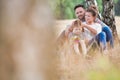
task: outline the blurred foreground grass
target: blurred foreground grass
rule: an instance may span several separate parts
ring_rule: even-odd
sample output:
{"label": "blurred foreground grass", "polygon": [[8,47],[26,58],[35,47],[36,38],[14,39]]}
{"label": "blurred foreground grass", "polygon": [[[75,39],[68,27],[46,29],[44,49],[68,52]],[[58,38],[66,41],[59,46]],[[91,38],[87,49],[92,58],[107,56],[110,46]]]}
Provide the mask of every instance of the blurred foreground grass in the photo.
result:
{"label": "blurred foreground grass", "polygon": [[109,54],[107,55],[103,55],[98,51],[92,52],[90,53],[95,55],[88,58],[84,58],[79,55],[78,55],[74,53],[69,52],[69,49],[67,50],[64,49],[61,53],[60,51],[58,55],[59,57],[59,62],[56,63],[59,64],[58,71],[58,75],[60,80],[120,80],[120,75],[119,77],[120,71],[120,53],[119,55],[120,51],[120,47],[115,47],[115,49],[111,50],[109,50]]}
{"label": "blurred foreground grass", "polygon": [[[102,56],[98,51],[93,50],[90,54],[93,56],[86,59],[85,59],[71,52],[69,46],[64,45],[66,46],[59,48],[62,50],[56,52],[54,51],[56,46],[54,44],[55,38],[55,30],[57,36],[66,26],[66,25],[71,24],[72,20],[68,21],[68,20],[57,22],[56,29],[56,31],[54,28],[54,21],[52,13],[48,4],[48,0],[1,0],[0,11],[1,9],[0,18],[0,70],[0,80],[102,80],[120,80],[119,73],[120,75],[120,51],[120,47],[117,45],[114,49],[109,51],[109,53],[111,54]],[[119,27],[119,23],[117,23],[118,25]]]}
{"label": "blurred foreground grass", "polygon": [[[85,58],[82,57],[76,54],[71,52],[69,47],[67,45],[63,45],[65,46],[61,47],[59,52],[58,53],[58,60],[57,65],[58,63],[58,71],[57,76],[58,74],[58,80],[60,79],[61,80],[120,80],[120,75],[119,77],[120,71],[120,46],[118,45],[116,45],[114,49],[109,49],[108,53],[110,53],[106,55],[102,55],[99,51],[95,50],[93,50],[89,53],[91,57]],[[71,22],[74,20],[62,20],[64,21],[60,20],[62,21],[57,21],[56,25],[57,29],[57,33],[58,36],[61,31],[65,29],[66,25],[71,24]],[[120,18],[119,17],[115,17],[117,18],[116,20],[118,21],[116,21],[118,33],[118,35],[120,31],[119,30],[119,25],[120,23],[118,22]],[[59,34],[58,31],[59,31],[60,31]]]}

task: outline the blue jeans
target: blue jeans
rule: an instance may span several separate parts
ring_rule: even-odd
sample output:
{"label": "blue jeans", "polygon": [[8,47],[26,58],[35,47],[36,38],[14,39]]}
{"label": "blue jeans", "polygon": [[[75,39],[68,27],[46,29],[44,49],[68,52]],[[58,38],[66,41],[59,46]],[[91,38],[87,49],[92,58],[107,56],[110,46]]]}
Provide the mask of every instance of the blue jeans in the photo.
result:
{"label": "blue jeans", "polygon": [[112,33],[111,29],[107,26],[106,26],[102,28],[102,32],[97,35],[96,38],[95,38],[98,43],[99,46],[101,42],[101,44],[105,47],[103,47],[105,50],[107,42],[109,42],[111,47],[113,48],[114,46],[114,42]]}
{"label": "blue jeans", "polygon": [[[98,35],[95,37],[95,39],[102,50],[105,50],[106,48],[107,41],[106,41],[106,35],[105,32],[102,31],[101,33],[98,34]],[[102,46],[100,44],[102,44]],[[103,46],[103,47],[102,47]]]}
{"label": "blue jeans", "polygon": [[106,26],[102,28],[102,31],[105,32],[106,36],[106,41],[109,42],[111,47],[113,48],[114,46],[114,42],[113,35],[111,29],[107,26]]}

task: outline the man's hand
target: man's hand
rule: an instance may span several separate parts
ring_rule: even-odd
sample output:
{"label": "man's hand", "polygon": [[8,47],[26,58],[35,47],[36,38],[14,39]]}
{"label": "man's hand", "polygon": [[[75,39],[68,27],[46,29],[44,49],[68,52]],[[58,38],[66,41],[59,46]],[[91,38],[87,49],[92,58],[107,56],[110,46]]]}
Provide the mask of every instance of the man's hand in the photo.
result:
{"label": "man's hand", "polygon": [[72,32],[73,28],[73,26],[74,22],[73,21],[72,25],[67,25],[66,29],[65,30],[65,36],[68,37],[69,33]]}
{"label": "man's hand", "polygon": [[70,26],[67,26],[65,30],[65,36],[68,37],[69,33]]}

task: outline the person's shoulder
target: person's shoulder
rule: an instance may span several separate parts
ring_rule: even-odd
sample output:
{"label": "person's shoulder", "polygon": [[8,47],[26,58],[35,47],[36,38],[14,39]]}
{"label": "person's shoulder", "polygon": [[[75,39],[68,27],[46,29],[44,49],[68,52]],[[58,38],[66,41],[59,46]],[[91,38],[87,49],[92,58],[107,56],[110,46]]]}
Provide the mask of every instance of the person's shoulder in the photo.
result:
{"label": "person's shoulder", "polygon": [[97,19],[96,17],[95,22],[101,22],[101,21],[98,17]]}
{"label": "person's shoulder", "polygon": [[100,26],[102,25],[98,23],[94,23],[96,24],[95,25]]}

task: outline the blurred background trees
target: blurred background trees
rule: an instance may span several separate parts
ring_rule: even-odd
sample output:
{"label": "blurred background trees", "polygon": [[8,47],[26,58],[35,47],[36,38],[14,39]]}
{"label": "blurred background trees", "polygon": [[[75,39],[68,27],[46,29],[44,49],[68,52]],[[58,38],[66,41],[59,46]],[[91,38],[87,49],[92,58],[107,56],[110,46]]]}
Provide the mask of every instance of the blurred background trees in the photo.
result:
{"label": "blurred background trees", "polygon": [[[74,10],[73,9],[75,5],[80,4],[84,4],[85,6],[86,0],[54,0],[55,6],[53,8],[56,19],[71,19],[75,18]],[[115,10],[115,15],[120,16],[120,9],[119,11],[120,5],[120,0],[114,0]],[[102,0],[96,0],[97,2],[100,13],[102,13]]]}
{"label": "blurred background trees", "polygon": [[55,0],[55,5],[54,9],[55,17],[58,19],[71,19],[75,18],[74,11],[74,9],[73,9],[76,4],[82,3],[83,5],[84,1],[85,0]]}
{"label": "blurred background trees", "polygon": [[119,39],[116,37],[118,37],[115,23],[115,19],[114,8],[115,7],[114,4],[114,0],[102,0],[103,4],[103,13],[102,11],[103,22],[107,24],[111,29],[114,37],[114,39]]}
{"label": "blurred background trees", "polygon": [[54,34],[54,23],[53,19],[52,12],[48,3],[48,0],[0,0],[0,80],[54,80],[50,78],[54,78],[56,80],[55,77],[55,64],[54,63],[56,58],[57,58],[55,54],[54,53],[54,39],[55,41]]}
{"label": "blurred background trees", "polygon": [[[78,4],[82,4],[85,5],[86,9],[89,5],[94,4],[97,6],[98,6],[99,12],[102,14],[102,18],[103,22],[104,22],[112,29],[113,35],[116,39],[115,35],[116,36],[117,36],[117,32],[115,22],[115,16],[120,16],[120,9],[119,11],[120,5],[120,0],[54,0],[55,2],[54,1],[55,6],[53,7],[54,13],[56,19],[72,19],[76,18],[74,12],[74,6]],[[100,16],[101,18],[101,15],[99,15]]]}
{"label": "blurred background trees", "polygon": [[115,0],[115,14],[118,16],[120,16],[120,8],[119,10],[120,6],[120,0]]}

